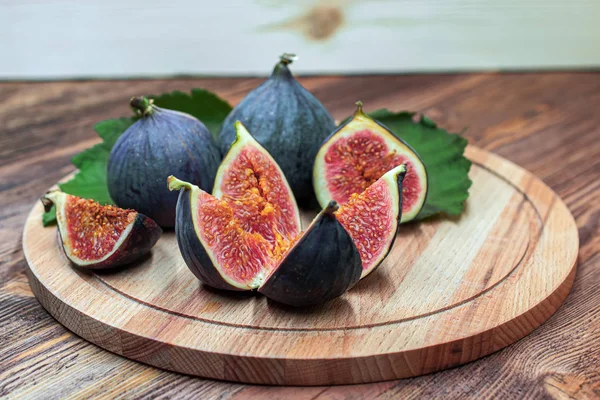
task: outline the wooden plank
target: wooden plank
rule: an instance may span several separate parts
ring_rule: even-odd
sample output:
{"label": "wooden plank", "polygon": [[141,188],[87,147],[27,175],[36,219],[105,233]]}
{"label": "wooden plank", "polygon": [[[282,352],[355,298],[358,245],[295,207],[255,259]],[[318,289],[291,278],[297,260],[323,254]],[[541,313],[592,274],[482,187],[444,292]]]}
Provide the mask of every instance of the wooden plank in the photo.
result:
{"label": "wooden plank", "polygon": [[297,52],[301,57],[294,67],[296,73],[345,73],[360,74],[382,72],[478,70],[482,69],[587,68],[600,66],[600,54],[598,50],[600,2],[593,0],[550,1],[530,0],[454,0],[450,1],[428,0],[383,1],[325,0],[293,2],[281,0],[220,2],[177,0],[166,3],[154,0],[120,2],[116,0],[86,2],[66,1],[48,3],[29,0],[0,3],[0,48],[4,54],[0,67],[0,78],[25,79],[44,79],[66,77],[146,77],[182,74],[238,75],[252,74],[267,75],[280,52]]}

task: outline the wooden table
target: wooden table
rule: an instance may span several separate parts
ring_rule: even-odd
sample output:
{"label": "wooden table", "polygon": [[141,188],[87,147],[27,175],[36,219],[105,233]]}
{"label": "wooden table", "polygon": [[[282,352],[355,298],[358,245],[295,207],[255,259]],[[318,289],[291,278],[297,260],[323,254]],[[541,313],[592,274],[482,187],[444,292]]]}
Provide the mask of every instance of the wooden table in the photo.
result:
{"label": "wooden table", "polygon": [[600,398],[600,73],[571,73],[434,75],[355,77],[315,77],[300,80],[340,119],[350,114],[358,97],[365,102],[367,111],[383,107],[395,110],[409,109],[425,113],[451,131],[460,131],[465,125],[471,143],[504,156],[539,176],[563,198],[577,219],[581,243],[580,263],[574,288],[561,309],[536,331],[516,344],[483,359],[458,368],[418,378],[365,385],[329,387],[266,387],[205,380],[159,370],[111,354],[70,333],[45,312],[33,295],[24,274],[25,264],[21,247],[21,233],[28,211],[46,188],[71,171],[70,157],[98,141],[91,127],[100,120],[128,114],[127,99],[133,95],[204,87],[235,103],[262,80],[258,79],[196,79],[33,83],[0,83],[0,264],[0,395],[44,399],[65,397],[178,398],[299,398],[322,399],[355,398],[474,397],[531,398],[550,397],[561,398]]}

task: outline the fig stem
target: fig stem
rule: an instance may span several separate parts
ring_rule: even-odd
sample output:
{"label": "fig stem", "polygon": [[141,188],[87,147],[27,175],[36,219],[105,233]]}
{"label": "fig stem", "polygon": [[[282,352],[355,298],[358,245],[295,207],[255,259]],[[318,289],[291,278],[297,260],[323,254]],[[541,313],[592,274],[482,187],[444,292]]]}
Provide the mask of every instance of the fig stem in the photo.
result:
{"label": "fig stem", "polygon": [[293,53],[283,53],[280,57],[280,62],[285,65],[289,65],[290,64],[294,61],[298,59],[297,55]]}
{"label": "fig stem", "polygon": [[47,192],[44,195],[40,200],[44,207],[45,212],[49,212],[52,207],[56,202],[56,197],[60,191],[55,189]]}
{"label": "fig stem", "polygon": [[364,115],[363,108],[363,102],[360,100],[355,103],[356,105],[356,110],[354,114],[355,116],[359,116]]}
{"label": "fig stem", "polygon": [[397,173],[396,175],[398,179],[402,179],[403,180],[407,172],[407,164],[401,164],[397,169]]}
{"label": "fig stem", "polygon": [[45,196],[44,196],[41,198],[41,202],[43,205],[45,212],[49,212],[50,210],[54,204],[54,202]]}
{"label": "fig stem", "polygon": [[407,172],[407,164],[403,163],[395,167],[384,174],[384,176],[392,176],[390,177],[398,178],[402,180]]}
{"label": "fig stem", "polygon": [[168,189],[171,191],[183,189],[190,190],[192,190],[194,186],[191,183],[177,179],[175,176],[172,175],[167,178]]}
{"label": "fig stem", "polygon": [[233,147],[235,143],[242,142],[254,141],[254,139],[248,131],[241,121],[237,120],[234,124],[234,127],[236,135],[235,139],[231,145],[231,147]]}
{"label": "fig stem", "polygon": [[153,100],[147,98],[143,96],[133,97],[130,100],[130,105],[134,110],[134,111],[143,116],[147,116],[152,114],[153,110],[152,103],[153,105]]}
{"label": "fig stem", "polygon": [[339,205],[336,201],[332,200],[328,203],[328,205],[323,209],[322,213],[329,215],[333,215],[339,208]]}

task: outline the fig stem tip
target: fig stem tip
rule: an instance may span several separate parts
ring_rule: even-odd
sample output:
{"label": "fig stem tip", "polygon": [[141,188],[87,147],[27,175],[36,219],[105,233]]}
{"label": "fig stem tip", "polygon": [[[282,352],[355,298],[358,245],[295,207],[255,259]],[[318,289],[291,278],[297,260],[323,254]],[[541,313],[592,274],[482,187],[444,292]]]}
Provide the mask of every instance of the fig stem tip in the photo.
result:
{"label": "fig stem tip", "polygon": [[40,199],[45,211],[45,212],[49,212],[53,205],[55,204],[57,195],[60,191],[57,189],[53,189],[48,191]]}
{"label": "fig stem tip", "polygon": [[280,55],[280,60],[284,65],[288,65],[297,60],[298,58],[298,56],[296,54],[292,53],[282,53],[284,54]]}
{"label": "fig stem tip", "polygon": [[182,189],[191,190],[193,186],[193,185],[188,182],[177,179],[175,176],[172,175],[167,178],[167,184],[169,191],[179,190]]}
{"label": "fig stem tip", "polygon": [[45,196],[44,196],[40,199],[45,211],[45,212],[49,212],[52,207],[54,204],[54,202],[47,197]]}
{"label": "fig stem tip", "polygon": [[332,214],[339,209],[339,205],[336,201],[332,200],[328,203],[328,204],[323,211],[323,213],[328,214]]}
{"label": "fig stem tip", "polygon": [[395,175],[399,180],[403,180],[407,172],[407,165],[404,163],[396,167],[397,173],[396,171]]}
{"label": "fig stem tip", "polygon": [[359,100],[355,102],[356,108],[355,114],[363,114],[363,102],[360,100]]}
{"label": "fig stem tip", "polygon": [[142,96],[132,97],[130,100],[130,105],[138,115],[145,116],[152,114],[153,110],[152,106],[155,100]]}

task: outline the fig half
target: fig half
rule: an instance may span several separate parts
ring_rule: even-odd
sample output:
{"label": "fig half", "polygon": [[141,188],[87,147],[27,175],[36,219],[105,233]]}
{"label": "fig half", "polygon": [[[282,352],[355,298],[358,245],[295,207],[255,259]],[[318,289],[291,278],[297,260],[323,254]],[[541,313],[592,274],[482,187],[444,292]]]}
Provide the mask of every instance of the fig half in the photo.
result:
{"label": "fig half", "polygon": [[80,268],[95,269],[105,269],[124,265],[137,260],[149,252],[159,239],[162,233],[161,228],[150,218],[131,209],[124,209],[109,205],[103,206],[92,200],[85,199],[58,191],[50,191],[41,200],[47,210],[54,204],[56,208],[57,224],[62,247],[67,258]]}
{"label": "fig half", "polygon": [[402,222],[407,222],[415,218],[424,205],[428,188],[427,172],[423,163],[416,152],[406,143],[394,135],[388,128],[365,114],[362,109],[362,103],[357,101],[357,108],[352,118],[338,128],[325,140],[316,156],[313,172],[313,185],[319,203],[324,207],[332,198],[343,206],[354,194],[361,193],[394,167],[405,163],[407,170],[403,184]]}
{"label": "fig half", "polygon": [[224,200],[232,209],[236,218],[241,224],[241,228],[251,233],[259,233],[271,243],[275,243],[278,235],[285,238],[295,237],[301,230],[300,214],[295,198],[283,172],[277,163],[266,149],[259,144],[240,121],[236,121],[234,125],[236,136],[234,141],[218,168],[212,193],[216,198]]}

